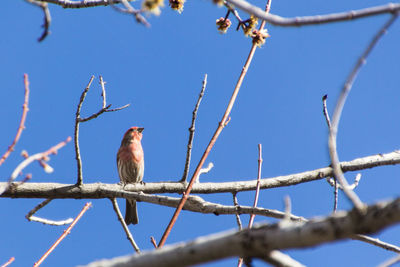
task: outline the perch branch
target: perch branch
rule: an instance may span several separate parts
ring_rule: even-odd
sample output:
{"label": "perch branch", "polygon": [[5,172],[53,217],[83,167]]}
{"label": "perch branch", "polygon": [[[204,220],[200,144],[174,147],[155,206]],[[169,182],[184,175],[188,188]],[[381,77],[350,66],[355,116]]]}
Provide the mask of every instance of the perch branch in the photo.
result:
{"label": "perch branch", "polygon": [[[22,185],[19,183],[13,183],[0,197],[25,198],[109,198],[118,197],[117,193],[111,194],[103,190],[108,189],[114,191],[122,190],[122,187],[116,184],[102,184],[100,183],[88,184],[79,188],[70,184],[50,183],[26,183]],[[322,179],[333,176],[333,172],[331,167],[325,167],[320,169],[282,176],[261,179],[260,184],[261,189],[265,189],[288,186]],[[395,151],[387,154],[381,154],[359,158],[346,162],[341,162],[342,172],[358,171],[375,167],[400,164],[400,151]],[[215,183],[198,183],[194,184],[192,192],[198,194],[204,194],[248,191],[252,191],[256,189],[257,181],[248,179],[242,181]],[[173,182],[166,182],[150,183],[148,182],[144,184],[137,184],[127,185],[123,188],[128,191],[141,192],[150,194],[157,193],[182,193],[186,188],[184,184]],[[0,182],[0,186],[4,186],[6,182]],[[216,177],[213,180],[221,180]]]}

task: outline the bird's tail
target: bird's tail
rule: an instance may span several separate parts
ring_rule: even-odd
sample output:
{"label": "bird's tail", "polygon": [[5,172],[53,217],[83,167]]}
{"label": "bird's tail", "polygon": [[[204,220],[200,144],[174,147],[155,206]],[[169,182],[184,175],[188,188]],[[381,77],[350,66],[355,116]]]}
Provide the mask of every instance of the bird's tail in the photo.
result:
{"label": "bird's tail", "polygon": [[126,199],[126,206],[125,219],[125,223],[128,225],[132,223],[133,224],[138,224],[138,215],[137,211],[136,200]]}

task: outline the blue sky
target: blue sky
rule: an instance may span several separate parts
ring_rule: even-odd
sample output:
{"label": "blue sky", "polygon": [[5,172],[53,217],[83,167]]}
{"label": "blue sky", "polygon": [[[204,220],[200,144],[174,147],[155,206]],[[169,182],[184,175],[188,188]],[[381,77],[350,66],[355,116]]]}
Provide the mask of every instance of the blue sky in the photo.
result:
{"label": "blue sky", "polygon": [[[251,40],[235,30],[236,22],[226,35],[218,34],[214,21],[225,14],[225,10],[203,0],[191,0],[186,3],[183,14],[179,14],[165,7],[159,17],[150,16],[151,29],[136,24],[132,17],[118,13],[109,7],[67,10],[50,4],[52,17],[51,34],[43,43],[37,43],[43,19],[41,10],[22,1],[5,0],[0,11],[0,93],[1,109],[0,154],[7,149],[18,127],[23,99],[23,73],[29,74],[31,93],[26,129],[14,152],[1,168],[1,178],[4,182],[21,160],[20,152],[24,149],[31,154],[43,151],[73,134],[75,111],[82,91],[92,74],[97,76],[82,108],[82,116],[90,115],[101,108],[100,88],[97,77],[101,74],[107,83],[107,98],[114,108],[131,102],[129,109],[107,114],[81,125],[80,139],[85,183],[118,183],[116,155],[123,133],[131,126],[145,127],[143,142],[146,166],[144,180],[150,182],[180,179],[183,171],[191,114],[199,92],[204,74],[208,73],[208,85],[197,117],[191,174],[222,116],[251,45]],[[327,150],[327,127],[322,112],[321,96],[328,94],[328,106],[331,113],[344,80],[373,35],[388,20],[388,14],[349,22],[294,28],[267,26],[271,36],[263,47],[257,50],[231,115],[231,120],[220,136],[207,161],[215,164],[211,172],[201,177],[204,182],[238,181],[255,179],[257,174],[257,144],[263,144],[263,178],[306,171],[330,165]],[[346,160],[399,149],[400,75],[400,29],[397,21],[377,46],[361,71],[345,106],[339,128],[338,149],[340,160]],[[92,200],[93,206],[42,266],[72,266],[131,253],[132,249],[115,215],[109,200]],[[29,266],[39,259],[66,227],[48,226],[27,221],[24,217],[41,199],[0,199],[1,222],[0,264],[12,256],[17,257],[12,266]],[[358,241],[344,241],[315,248],[287,251],[291,256],[309,266],[369,266],[378,264],[394,254]],[[295,186],[261,191],[259,206],[283,210],[283,196],[290,195],[294,214],[306,217],[330,214],[333,204],[333,191],[324,180]],[[183,211],[167,242],[172,243],[237,227],[234,216],[202,215]],[[399,196],[398,165],[363,171],[357,193],[363,201],[370,203]],[[318,1],[299,2],[283,0],[273,1],[271,12],[285,17],[323,14],[367,7],[387,3],[383,1],[339,1],[329,3]],[[139,202],[139,225],[130,228],[141,249],[151,249],[150,235],[159,240],[174,210]],[[32,182],[54,182],[71,184],[76,182],[76,165],[73,147],[71,143],[50,160],[55,172],[47,175],[36,163],[24,171],[33,174]],[[76,216],[87,200],[55,200],[36,215],[53,219],[62,219]],[[383,231],[377,238],[399,245],[400,227],[396,226]],[[208,200],[232,205],[230,194],[202,196]],[[239,204],[252,205],[254,192],[246,192],[238,194]],[[232,266],[237,259],[229,259],[205,266]],[[339,202],[340,210],[352,207],[341,194]],[[357,173],[349,173],[345,176],[351,181]],[[256,222],[275,220],[256,217]],[[242,221],[247,224],[249,216],[242,215]],[[255,266],[264,266],[261,262],[255,260]]]}

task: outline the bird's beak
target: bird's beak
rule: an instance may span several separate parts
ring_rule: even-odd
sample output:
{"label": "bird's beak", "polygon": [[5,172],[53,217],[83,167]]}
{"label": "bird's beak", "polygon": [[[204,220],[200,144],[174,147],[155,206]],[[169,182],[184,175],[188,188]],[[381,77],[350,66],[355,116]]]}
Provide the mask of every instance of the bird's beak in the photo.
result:
{"label": "bird's beak", "polygon": [[143,128],[139,128],[137,129],[140,134],[144,129],[145,128]]}

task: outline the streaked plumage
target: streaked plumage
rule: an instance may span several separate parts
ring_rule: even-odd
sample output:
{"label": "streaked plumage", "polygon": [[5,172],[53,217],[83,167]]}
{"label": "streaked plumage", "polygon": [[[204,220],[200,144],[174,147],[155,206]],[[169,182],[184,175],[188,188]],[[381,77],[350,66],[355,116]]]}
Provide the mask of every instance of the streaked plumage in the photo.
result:
{"label": "streaked plumage", "polygon": [[[117,155],[117,163],[120,180],[123,184],[141,182],[143,178],[144,170],[144,156],[142,146],[141,147],[142,132],[144,128],[135,127],[131,127],[124,135],[119,149]],[[138,216],[137,212],[136,201],[127,199],[126,204],[125,221],[127,225],[131,224],[138,224]]]}

